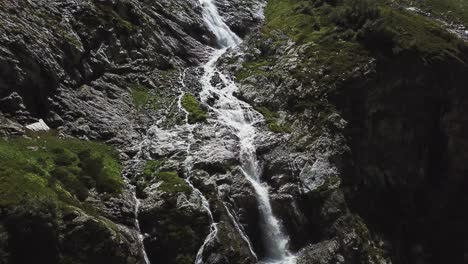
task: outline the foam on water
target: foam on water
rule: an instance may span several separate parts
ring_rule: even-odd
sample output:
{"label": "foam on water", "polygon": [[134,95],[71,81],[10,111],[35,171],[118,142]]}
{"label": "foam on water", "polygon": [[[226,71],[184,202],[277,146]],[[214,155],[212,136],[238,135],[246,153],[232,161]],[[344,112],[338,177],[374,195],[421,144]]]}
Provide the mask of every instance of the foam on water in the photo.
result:
{"label": "foam on water", "polygon": [[[227,52],[228,49],[237,46],[241,41],[237,35],[230,30],[219,15],[215,5],[211,0],[200,0],[204,11],[204,18],[207,25],[217,38],[219,44],[222,48],[214,51],[212,57],[204,66],[204,73],[200,80],[202,87],[201,98],[207,107],[216,114],[217,121],[222,125],[228,127],[238,137],[240,148],[240,159],[244,176],[249,180],[255,191],[259,205],[259,210],[261,218],[260,224],[264,246],[265,257],[260,263],[279,264],[290,264],[295,263],[295,257],[289,253],[288,248],[289,237],[283,233],[280,222],[274,215],[271,206],[269,195],[268,186],[261,182],[261,168],[257,159],[255,141],[257,131],[254,125],[259,122],[263,122],[263,117],[249,105],[235,97],[234,93],[237,89],[236,84],[224,74],[216,69],[216,64],[220,57]],[[214,86],[211,81],[216,74],[222,82],[221,86]],[[207,104],[210,98],[217,98],[216,103],[212,105]]]}

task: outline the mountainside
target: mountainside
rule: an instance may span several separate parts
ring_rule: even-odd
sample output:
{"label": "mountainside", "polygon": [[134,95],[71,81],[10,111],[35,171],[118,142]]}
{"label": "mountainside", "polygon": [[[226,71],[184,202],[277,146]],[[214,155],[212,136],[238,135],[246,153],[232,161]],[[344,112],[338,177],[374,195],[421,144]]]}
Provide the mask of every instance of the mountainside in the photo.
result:
{"label": "mountainside", "polygon": [[226,264],[405,263],[464,263],[468,261],[467,174],[468,146],[468,89],[468,5],[462,0],[378,0],[120,0],[46,1],[0,1],[0,263]]}

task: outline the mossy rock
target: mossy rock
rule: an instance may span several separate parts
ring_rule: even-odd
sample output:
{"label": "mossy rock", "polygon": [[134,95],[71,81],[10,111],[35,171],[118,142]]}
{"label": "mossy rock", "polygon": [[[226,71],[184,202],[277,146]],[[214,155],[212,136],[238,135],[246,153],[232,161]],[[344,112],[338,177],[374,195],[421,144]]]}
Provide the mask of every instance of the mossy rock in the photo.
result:
{"label": "mossy rock", "polygon": [[148,187],[151,183],[160,182],[159,189],[165,193],[174,194],[181,193],[190,194],[192,191],[190,187],[183,179],[179,177],[178,173],[174,171],[168,171],[161,169],[165,162],[164,158],[160,160],[151,160],[147,161],[144,168],[142,172],[136,179],[136,183],[139,194],[142,194],[144,188]]}
{"label": "mossy rock", "polygon": [[193,124],[195,123],[202,122],[206,122],[207,118],[207,111],[203,109],[202,108],[199,101],[198,101],[196,97],[189,93],[185,93],[182,99],[182,105],[186,110],[189,114],[188,119],[189,123]]}
{"label": "mossy rock", "polygon": [[160,97],[152,92],[148,87],[140,84],[135,83],[131,85],[131,93],[133,101],[133,103],[136,109],[140,111],[145,110],[158,110],[160,107]]}
{"label": "mossy rock", "polygon": [[[296,97],[287,91],[280,95],[287,95],[291,97],[280,107],[295,112],[310,110],[323,112],[327,115],[337,111],[327,102],[317,110],[317,100],[342,98],[347,93],[344,89],[354,82],[362,82],[366,73],[371,73],[375,64],[382,64],[405,57],[415,58],[428,64],[435,62],[456,60],[464,65],[467,60],[468,45],[446,30],[445,26],[438,22],[396,7],[387,1],[353,0],[315,0],[311,1],[301,0],[272,0],[267,3],[265,11],[266,20],[260,31],[260,38],[252,43],[261,53],[250,57],[243,63],[243,67],[236,73],[237,80],[241,82],[253,75],[263,75],[273,84],[282,79],[281,75],[286,74],[292,79],[299,81],[304,87],[315,87]],[[281,47],[289,46],[288,40],[293,40],[301,51],[297,66],[285,72],[280,68],[276,68],[278,58],[282,52]],[[268,118],[268,111],[263,111],[271,130],[279,132],[283,129],[275,123],[276,117]],[[317,115],[317,122],[322,123],[323,114]]]}
{"label": "mossy rock", "polygon": [[429,11],[433,14],[442,17],[447,18],[450,22],[461,23],[468,26],[468,2],[463,0],[421,0],[417,1],[407,0],[397,0],[398,3],[405,5],[412,6],[416,6],[425,10]]}
{"label": "mossy rock", "polygon": [[265,120],[267,123],[269,128],[272,132],[279,133],[287,133],[291,131],[291,129],[290,124],[286,123],[279,123],[279,115],[278,113],[273,111],[266,107],[258,107],[257,110],[258,111],[264,116]]}
{"label": "mossy rock", "polygon": [[20,204],[24,199],[29,200],[40,198],[46,198],[52,200],[64,200],[68,202],[76,198],[81,201],[86,198],[89,189],[94,188],[99,192],[117,195],[122,191],[123,181],[117,153],[111,148],[103,144],[72,139],[62,139],[52,136],[45,136],[34,139],[16,138],[0,139],[0,206],[8,206]]}
{"label": "mossy rock", "polygon": [[168,193],[183,193],[190,194],[192,190],[191,189],[189,185],[182,179],[178,176],[177,172],[172,171],[166,172],[159,172],[155,174],[155,178],[163,184],[160,185],[160,189]]}

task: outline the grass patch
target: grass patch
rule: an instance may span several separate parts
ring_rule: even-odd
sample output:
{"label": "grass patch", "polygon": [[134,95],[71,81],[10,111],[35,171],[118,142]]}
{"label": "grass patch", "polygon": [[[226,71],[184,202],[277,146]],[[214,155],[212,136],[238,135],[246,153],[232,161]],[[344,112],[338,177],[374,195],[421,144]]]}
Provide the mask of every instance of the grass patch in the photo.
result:
{"label": "grass patch", "polygon": [[386,57],[398,56],[404,52],[412,53],[426,61],[439,60],[449,57],[463,60],[460,49],[466,49],[466,45],[451,34],[440,24],[429,19],[394,7],[386,1],[354,0],[338,0],[334,1],[324,0],[269,0],[265,10],[266,21],[261,30],[261,38],[256,45],[262,51],[261,55],[245,62],[242,69],[235,74],[240,81],[254,74],[274,76],[275,69],[263,70],[264,66],[274,65],[275,55],[275,47],[284,47],[285,41],[280,35],[286,35],[298,45],[308,44],[296,70],[290,70],[289,74],[304,84],[310,84],[314,83],[333,89],[340,84],[341,80],[345,80],[354,75],[355,69],[368,63],[374,55]]}
{"label": "grass patch", "polygon": [[193,124],[199,122],[205,122],[207,119],[207,112],[201,108],[201,106],[198,100],[192,94],[188,93],[185,93],[182,99],[182,106],[187,110],[189,114],[188,119],[189,123]]}
{"label": "grass patch", "polygon": [[287,133],[291,131],[290,125],[288,124],[282,124],[278,123],[279,115],[277,112],[272,111],[266,107],[260,107],[256,109],[256,110],[260,112],[264,117],[266,122],[267,122],[269,128],[272,132],[279,133]]}
{"label": "grass patch", "polygon": [[362,29],[364,35],[370,32],[369,41],[373,41],[379,48],[390,44],[392,48],[393,54],[397,54],[402,51],[415,51],[419,53],[420,57],[430,58],[455,57],[459,56],[461,46],[465,44],[446,30],[439,23],[409,12],[392,8],[387,6],[381,7],[381,19],[373,24],[370,24]]}
{"label": "grass patch", "polygon": [[116,195],[122,191],[123,181],[120,174],[121,170],[117,155],[114,150],[103,144],[72,139],[60,139],[50,136],[40,138],[30,139],[20,138],[0,139],[0,206],[5,206],[18,204],[25,200],[32,200],[44,197],[51,200],[59,200],[68,203],[75,199],[82,201],[88,196],[88,191],[94,187],[98,192]]}
{"label": "grass patch", "polygon": [[468,1],[464,0],[421,0],[417,1],[411,0],[398,0],[398,2],[406,5],[419,7],[432,13],[438,16],[448,18],[452,22],[461,23],[468,26]]}
{"label": "grass patch", "polygon": [[96,7],[97,7],[101,14],[101,15],[105,21],[113,25],[118,31],[128,33],[134,32],[136,30],[137,26],[131,22],[132,21],[127,20],[114,10],[114,7],[110,5],[104,4],[106,3],[95,2]]}
{"label": "grass patch", "polygon": [[268,36],[279,30],[288,35],[297,42],[308,42],[316,39],[316,34],[314,34],[318,28],[318,22],[316,16],[313,15],[312,2],[308,1],[286,0],[269,0],[265,10],[266,23],[262,28],[262,33]]}
{"label": "grass patch", "polygon": [[[316,81],[321,84],[333,86],[347,74],[351,74],[356,66],[369,60],[369,54],[355,39],[355,31],[341,32],[333,19],[339,11],[344,12],[337,6],[331,6],[318,0],[314,1],[280,0],[269,0],[265,10],[266,21],[261,30],[261,38],[260,43],[269,43],[268,48],[261,44],[262,55],[244,63],[242,70],[237,73],[238,81],[255,74],[271,74],[262,72],[262,66],[274,65],[275,54],[268,49],[275,49],[286,43],[287,39],[282,38],[281,35],[286,35],[298,44],[309,44],[304,51],[305,55],[300,58],[299,65],[295,70],[290,70],[289,74],[306,85]],[[354,21],[358,19],[348,19]]]}
{"label": "grass patch", "polygon": [[191,189],[188,185],[183,179],[178,176],[177,172],[173,171],[165,171],[162,167],[165,163],[164,159],[159,160],[151,160],[147,161],[144,168],[142,172],[136,179],[137,191],[141,194],[144,188],[150,185],[150,183],[157,182],[161,182],[161,185],[158,187],[163,191],[169,193],[178,193],[182,192],[187,194],[191,194]]}
{"label": "grass patch", "polygon": [[273,62],[266,60],[259,60],[257,61],[249,61],[243,64],[243,66],[241,70],[236,72],[235,76],[238,81],[241,81],[251,76],[256,75],[266,75],[267,73],[266,69],[265,68],[273,64],[271,63]]}
{"label": "grass patch", "polygon": [[140,111],[145,109],[148,110],[155,110],[159,109],[159,96],[155,95],[151,93],[149,88],[143,85],[138,84],[135,84],[131,85],[131,91],[133,102],[134,106],[135,104],[136,109]]}
{"label": "grass patch", "polygon": [[191,194],[191,189],[185,181],[178,176],[177,172],[171,171],[166,171],[164,172],[159,172],[155,174],[155,179],[156,179],[161,182],[160,189],[168,193],[178,193],[182,192],[187,194]]}

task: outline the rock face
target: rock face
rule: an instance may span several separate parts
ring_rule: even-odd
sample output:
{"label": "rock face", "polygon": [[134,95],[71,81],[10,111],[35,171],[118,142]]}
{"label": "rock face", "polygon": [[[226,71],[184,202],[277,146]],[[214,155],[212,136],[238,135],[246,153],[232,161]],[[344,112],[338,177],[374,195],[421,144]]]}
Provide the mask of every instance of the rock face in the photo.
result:
{"label": "rock face", "polygon": [[[216,6],[225,23],[245,41],[237,47],[229,49],[215,65],[219,71],[208,81],[218,89],[226,88],[226,77],[237,82],[236,97],[248,103],[262,119],[254,125],[257,133],[254,141],[262,182],[267,188],[273,213],[289,240],[288,247],[298,264],[330,263],[460,263],[460,255],[467,261],[466,194],[466,126],[468,67],[468,45],[446,30],[446,25],[407,11],[395,4],[379,3],[380,9],[366,1],[216,0]],[[118,150],[125,180],[123,190],[115,195],[91,187],[84,200],[59,183],[46,183],[61,190],[67,205],[50,203],[45,199],[30,199],[19,205],[0,202],[0,263],[103,263],[146,264],[145,255],[151,264],[188,264],[200,260],[206,264],[252,264],[261,262],[268,251],[260,224],[262,217],[256,192],[243,170],[238,136],[233,129],[216,121],[217,113],[213,108],[220,95],[209,95],[204,104],[201,97],[203,65],[217,46],[216,37],[206,26],[202,7],[198,0],[120,0],[0,1],[0,136],[9,140],[21,135],[25,138],[55,137],[102,141]],[[41,121],[52,129],[46,135],[29,130],[26,126]],[[6,186],[2,179],[9,171],[0,167],[0,187]],[[48,172],[38,172],[48,180]]]}

